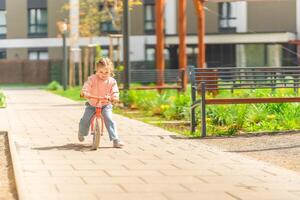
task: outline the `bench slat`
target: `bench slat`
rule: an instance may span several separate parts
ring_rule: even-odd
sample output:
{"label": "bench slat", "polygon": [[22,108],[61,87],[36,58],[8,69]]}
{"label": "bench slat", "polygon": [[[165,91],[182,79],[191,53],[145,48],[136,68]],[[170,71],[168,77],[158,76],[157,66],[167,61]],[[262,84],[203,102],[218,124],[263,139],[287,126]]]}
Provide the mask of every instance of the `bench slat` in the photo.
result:
{"label": "bench slat", "polygon": [[206,99],[205,102],[207,104],[241,104],[258,103],[276,103],[295,102],[300,102],[300,97],[276,97],[272,98],[273,97],[269,98],[231,98],[213,99]]}
{"label": "bench slat", "polygon": [[[182,89],[182,87],[178,85],[173,85],[175,86],[169,85],[164,85],[162,86],[136,86],[130,87],[130,89],[135,90],[148,90],[163,89]],[[123,90],[124,89],[121,85],[119,88],[119,90]]]}
{"label": "bench slat", "polygon": [[[269,103],[287,103],[300,102],[299,90],[300,88],[300,66],[296,67],[262,67],[242,68],[238,67],[228,68],[190,68],[190,72],[191,86],[192,90],[191,95],[192,102],[191,109],[191,131],[195,132],[197,124],[197,116],[195,110],[197,106],[201,107],[201,136],[206,137],[206,105],[211,104],[246,104]],[[233,92],[234,90],[245,89],[270,89],[274,90],[278,88],[293,88],[296,96],[288,97],[268,97],[267,95],[262,97],[243,97],[227,98],[217,97],[218,92],[222,90],[227,90]],[[206,93],[211,93],[215,98],[206,98]],[[197,99],[197,93],[201,94],[201,98]]]}

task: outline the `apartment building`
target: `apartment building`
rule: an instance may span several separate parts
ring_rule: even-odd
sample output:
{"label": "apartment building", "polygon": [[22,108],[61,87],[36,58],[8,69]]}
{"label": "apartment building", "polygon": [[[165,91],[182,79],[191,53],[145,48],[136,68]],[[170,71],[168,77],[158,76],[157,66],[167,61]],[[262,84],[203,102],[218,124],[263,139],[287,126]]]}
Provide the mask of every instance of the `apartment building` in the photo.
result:
{"label": "apartment building", "polygon": [[[206,34],[205,38],[206,48],[206,62],[207,66],[220,66],[224,67],[237,66],[270,66],[293,65],[298,65],[297,60],[297,46],[288,42],[299,38],[300,24],[300,2],[296,0],[271,0],[269,1],[250,1],[211,3],[209,1],[205,3],[206,25]],[[188,32],[187,41],[188,63],[195,65],[197,50],[197,24],[194,5],[192,0],[187,0],[187,26]],[[167,47],[177,48],[178,40],[177,36],[167,35],[166,38]],[[169,51],[177,53],[177,50]]]}
{"label": "apartment building", "polygon": [[[269,0],[265,1],[209,3],[205,3],[206,11],[206,66],[220,66],[224,67],[235,66],[268,66],[297,65],[297,46],[288,42],[300,39],[300,2],[296,0]],[[61,6],[70,0],[0,0],[0,59],[62,59],[62,41],[59,35],[56,22],[63,19]],[[135,68],[147,68],[154,67],[156,38],[155,33],[155,4],[156,0],[144,0],[143,5],[133,9],[130,14],[131,21],[130,26],[130,58]],[[167,68],[177,68],[178,64],[178,13],[178,0],[167,0],[165,7],[165,57],[167,64]],[[187,50],[188,62],[191,66],[196,64],[197,50],[197,21],[193,0],[187,0]],[[100,44],[104,54],[108,53],[109,40],[108,33],[119,33],[113,27],[111,22],[105,22],[101,24],[101,36],[92,38],[92,42]],[[78,46],[86,46],[91,42],[90,38],[80,38]]]}

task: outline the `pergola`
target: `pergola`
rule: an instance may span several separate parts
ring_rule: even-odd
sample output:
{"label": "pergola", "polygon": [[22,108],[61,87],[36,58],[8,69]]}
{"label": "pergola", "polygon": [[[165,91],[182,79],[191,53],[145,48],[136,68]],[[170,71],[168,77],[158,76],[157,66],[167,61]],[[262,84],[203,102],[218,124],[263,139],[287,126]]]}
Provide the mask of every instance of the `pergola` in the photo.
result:
{"label": "pergola", "polygon": [[[158,76],[158,85],[161,86],[164,84],[164,71],[165,67],[164,56],[163,51],[164,53],[164,45],[165,41],[164,36],[164,21],[163,17],[165,0],[156,0],[156,35],[157,39],[156,52],[156,67],[159,73]],[[227,2],[248,1],[246,2],[268,1],[270,2],[275,0],[193,0],[194,5],[197,13],[198,39],[198,55],[197,62],[198,68],[205,68],[205,45],[204,41],[205,33],[205,13],[204,6],[205,2]],[[186,37],[186,0],[179,0],[178,12],[179,14],[178,26],[179,38],[179,69],[187,70],[186,42],[185,35]],[[183,81],[184,81],[184,88],[186,88],[187,82],[187,77],[185,77]]]}

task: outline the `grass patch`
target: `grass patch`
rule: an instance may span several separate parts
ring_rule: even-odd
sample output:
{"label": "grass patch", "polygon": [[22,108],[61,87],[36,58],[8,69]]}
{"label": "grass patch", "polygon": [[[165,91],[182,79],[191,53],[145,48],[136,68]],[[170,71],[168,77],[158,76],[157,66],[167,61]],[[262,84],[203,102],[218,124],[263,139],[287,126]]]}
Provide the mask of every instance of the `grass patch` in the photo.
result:
{"label": "grass patch", "polygon": [[24,83],[15,83],[11,84],[0,84],[0,87],[3,88],[11,89],[26,88],[36,88],[43,89],[47,86],[43,85],[30,84]]}
{"label": "grass patch", "polygon": [[57,90],[48,90],[51,92],[58,95],[71,99],[77,101],[85,101],[85,99],[79,97],[80,93],[81,87],[73,87],[75,88],[70,88],[65,91],[61,89]]}
{"label": "grass patch", "polygon": [[148,113],[142,110],[126,108],[127,107],[114,107],[114,113],[122,115],[128,117],[128,118],[138,120],[149,124],[154,125],[175,133],[191,137],[194,137],[198,135],[191,135],[190,132],[190,124],[185,121],[180,122],[180,121],[169,120],[165,119],[160,116],[151,115]]}

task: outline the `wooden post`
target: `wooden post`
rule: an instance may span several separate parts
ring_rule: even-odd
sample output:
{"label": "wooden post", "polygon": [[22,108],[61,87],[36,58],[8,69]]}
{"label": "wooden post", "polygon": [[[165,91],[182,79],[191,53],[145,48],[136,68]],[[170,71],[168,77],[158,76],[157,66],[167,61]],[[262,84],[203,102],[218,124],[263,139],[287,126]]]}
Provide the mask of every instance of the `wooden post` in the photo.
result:
{"label": "wooden post", "polygon": [[90,73],[91,75],[94,74],[94,47],[91,45],[89,49],[90,50],[89,54],[90,64]]}
{"label": "wooden post", "polygon": [[81,79],[83,79],[82,60],[81,50],[79,47],[78,52],[79,50],[79,54],[78,69],[78,80],[79,86],[82,86],[83,84],[83,80]]}
{"label": "wooden post", "polygon": [[75,76],[74,78],[75,74],[74,69],[75,68],[73,58],[74,55],[72,54],[74,54],[70,48],[69,59],[69,85],[70,87],[74,87],[75,85]]}
{"label": "wooden post", "polygon": [[[110,34],[109,37],[110,39],[109,54],[110,59],[115,63],[116,63],[116,66],[119,66],[120,64],[120,39],[124,36],[120,34]],[[117,50],[116,48],[117,54],[115,59],[114,54],[114,39],[118,40],[117,41],[116,46],[117,44]]]}
{"label": "wooden post", "polygon": [[205,17],[204,4],[204,0],[193,0],[196,9],[198,21],[198,60],[197,65],[198,63],[198,68],[205,68],[205,45],[204,41],[205,33]]}
{"label": "wooden post", "polygon": [[117,65],[119,68],[120,64],[120,37],[117,37]]}
{"label": "wooden post", "polygon": [[186,45],[186,0],[179,0],[179,22],[178,26],[179,30],[179,68],[181,70],[185,70],[184,73],[182,83],[184,92],[186,90],[187,84],[187,64]]}
{"label": "wooden post", "polygon": [[88,74],[89,68],[89,49],[90,48],[86,47],[84,49],[84,57],[83,61],[84,69],[84,76],[83,74],[84,80],[82,81],[86,81],[88,79],[89,73]]}
{"label": "wooden post", "polygon": [[157,81],[158,86],[163,86],[164,84],[164,71],[165,67],[164,54],[164,9],[165,0],[156,0],[156,8],[155,6],[156,14],[156,36],[157,40],[156,45],[156,68],[158,72]]}
{"label": "wooden post", "polygon": [[114,58],[113,53],[114,50],[113,39],[111,35],[109,35],[109,45],[110,43],[109,48],[109,56],[110,60],[114,62]]}

